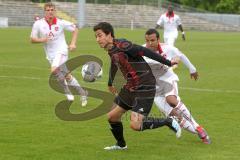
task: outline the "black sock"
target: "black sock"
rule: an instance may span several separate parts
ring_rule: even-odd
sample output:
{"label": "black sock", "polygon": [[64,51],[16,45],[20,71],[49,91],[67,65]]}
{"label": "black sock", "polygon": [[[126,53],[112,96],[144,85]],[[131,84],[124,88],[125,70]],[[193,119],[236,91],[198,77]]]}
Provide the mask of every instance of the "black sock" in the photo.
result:
{"label": "black sock", "polygon": [[111,126],[111,131],[113,135],[117,141],[117,145],[121,147],[125,147],[126,145],[126,143],[123,136],[123,127],[122,122],[109,122]]}
{"label": "black sock", "polygon": [[165,125],[168,125],[169,121],[168,123],[168,119],[161,118],[145,117],[143,120],[141,128],[141,131],[148,129],[153,129],[161,127]]}

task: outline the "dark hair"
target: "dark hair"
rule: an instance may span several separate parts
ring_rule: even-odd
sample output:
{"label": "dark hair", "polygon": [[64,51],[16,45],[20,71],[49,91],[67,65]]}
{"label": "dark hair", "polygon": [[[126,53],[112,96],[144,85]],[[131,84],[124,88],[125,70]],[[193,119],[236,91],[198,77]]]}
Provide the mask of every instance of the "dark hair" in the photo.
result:
{"label": "dark hair", "polygon": [[157,39],[159,39],[160,35],[159,37],[159,32],[155,29],[148,29],[145,34],[146,35],[156,34]]}
{"label": "dark hair", "polygon": [[114,34],[114,30],[111,24],[107,22],[102,22],[98,23],[98,24],[94,26],[94,29],[93,27],[94,32],[100,29],[101,30],[106,34],[108,35],[110,33],[113,38],[115,37]]}

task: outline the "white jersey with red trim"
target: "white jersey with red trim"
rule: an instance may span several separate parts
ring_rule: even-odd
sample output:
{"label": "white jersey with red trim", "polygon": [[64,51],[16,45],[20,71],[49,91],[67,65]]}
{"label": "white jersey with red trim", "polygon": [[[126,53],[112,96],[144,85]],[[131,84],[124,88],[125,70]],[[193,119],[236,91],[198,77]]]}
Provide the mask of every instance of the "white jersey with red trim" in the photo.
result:
{"label": "white jersey with red trim", "polygon": [[73,31],[75,30],[76,26],[76,25],[68,21],[63,20],[56,18],[55,17],[54,22],[51,26],[44,18],[41,19],[36,21],[35,22],[33,25],[31,35],[32,38],[41,38],[48,37],[51,39],[46,43],[44,43],[44,49],[48,60],[54,59],[54,57],[58,54],[68,54],[68,46],[65,39],[64,30]]}
{"label": "white jersey with red trim", "polygon": [[[166,59],[171,60],[174,58],[178,57],[184,64],[189,70],[190,73],[194,73],[196,72],[196,68],[194,66],[184,54],[179,50],[175,47],[170,45],[164,44],[161,43],[160,45],[163,52],[161,55],[166,58]],[[156,61],[144,56],[144,58],[147,63],[158,64],[159,64],[159,70],[163,70],[166,72],[160,76],[155,76],[157,77],[161,80],[170,82],[171,81],[179,81],[179,80],[178,76],[174,73],[172,68],[162,64]],[[161,72],[163,71],[158,71],[154,68],[153,73],[155,75],[157,75],[157,72]],[[145,46],[146,48],[146,44],[142,46]],[[159,54],[159,51],[156,52]],[[154,71],[155,69],[156,71]],[[151,65],[150,66],[151,68]]]}
{"label": "white jersey with red trim", "polygon": [[168,16],[168,14],[166,13],[161,15],[157,22],[157,25],[163,26],[164,30],[164,37],[168,36],[172,36],[177,37],[178,33],[178,26],[181,25],[181,20],[179,16],[175,14],[171,15],[173,16]]}

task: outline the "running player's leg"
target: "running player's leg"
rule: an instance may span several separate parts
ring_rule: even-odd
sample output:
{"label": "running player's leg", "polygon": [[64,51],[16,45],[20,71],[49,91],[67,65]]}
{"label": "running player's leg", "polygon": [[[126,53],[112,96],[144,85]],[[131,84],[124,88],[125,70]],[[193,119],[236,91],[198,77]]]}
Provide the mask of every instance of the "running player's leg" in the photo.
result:
{"label": "running player's leg", "polygon": [[131,114],[131,123],[130,125],[133,130],[138,131],[142,131],[148,129],[153,129],[161,127],[165,125],[167,125],[167,120],[164,118],[156,118],[148,116],[149,111],[150,112],[152,100],[150,99],[143,99],[141,100],[137,100],[136,106],[133,107]]}
{"label": "running player's leg", "polygon": [[74,99],[74,97],[71,92],[69,88],[68,87],[65,77],[65,75],[61,72],[61,68],[60,66],[64,63],[65,63],[67,59],[67,55],[61,54],[57,54],[54,59],[50,60],[49,61],[51,65],[51,72],[55,77],[59,84],[63,89],[66,96],[68,100],[73,101]]}
{"label": "running player's leg", "polygon": [[[82,106],[86,106],[87,104],[87,98],[88,92],[82,88],[75,77],[71,75],[73,74],[69,73],[66,72],[65,77],[68,85],[71,89],[71,87],[77,91],[77,94],[81,96],[81,98]],[[63,71],[66,71],[66,66],[64,65]]]}
{"label": "running player's leg", "polygon": [[191,123],[195,130],[194,134],[195,133],[197,133],[199,137],[203,142],[203,143],[208,144],[212,143],[211,142],[210,138],[207,133],[205,129],[196,122],[191,114],[185,105],[180,100],[178,104],[175,109],[177,110],[175,111],[180,112],[177,114],[181,114],[184,118],[187,121],[183,121],[180,123],[184,126],[186,126],[190,123]]}
{"label": "running player's leg", "polygon": [[123,130],[123,126],[121,120],[122,115],[127,111],[123,108],[119,106],[116,104],[113,105],[114,108],[107,114],[108,116],[108,121],[111,127],[111,131],[116,141],[116,144],[111,146],[108,146],[103,149],[107,150],[120,150],[127,149],[127,146],[124,137]]}
{"label": "running player's leg", "polygon": [[[172,84],[173,88],[171,92],[165,94],[166,98],[166,102],[172,107],[173,107],[173,109],[170,114],[171,115],[177,115],[185,119],[192,124],[192,125],[195,130],[197,126],[199,126],[194,119],[187,108],[184,104],[185,103],[181,102],[180,97],[178,95],[178,86],[176,81],[173,81]],[[188,126],[187,124],[186,128]],[[182,120],[181,118],[180,120]],[[190,132],[192,132],[191,130]]]}
{"label": "running player's leg", "polygon": [[[204,128],[201,127],[195,120],[188,109],[183,102],[181,102],[180,98],[178,95],[178,86],[176,81],[175,81],[171,84],[173,84],[173,91],[166,94],[166,100],[169,105],[174,108],[170,114],[171,116],[171,114],[183,117],[180,123],[181,127],[182,126],[189,131],[193,133],[198,133],[199,137],[201,138],[203,142],[207,144],[211,143],[210,139],[207,133]],[[193,131],[193,127],[194,129],[196,131]],[[191,123],[191,127],[190,125]]]}
{"label": "running player's leg", "polygon": [[73,96],[70,91],[70,93],[69,93],[71,87],[77,91],[77,94],[81,95],[82,102],[82,106],[86,106],[87,104],[87,91],[86,91],[82,88],[78,82],[75,77],[72,76],[65,63],[67,61],[68,57],[66,53],[62,53],[64,54],[57,54],[52,63],[52,66],[57,66],[61,73],[61,75],[63,75],[65,80],[67,84],[66,88],[69,90],[68,92],[65,92],[67,97],[73,97]]}
{"label": "running player's leg", "polygon": [[[181,122],[180,125],[185,129],[193,133],[196,133],[194,126],[187,120],[178,112],[173,108],[176,107],[180,98],[178,97],[178,93],[177,82],[175,85],[175,81],[171,81],[167,82],[166,81],[158,80],[157,83],[158,87],[157,88],[156,96],[154,99],[154,101],[159,110],[163,113],[166,117],[173,116],[177,117],[180,121]],[[171,103],[171,107],[170,105]]]}
{"label": "running player's leg", "polygon": [[105,147],[104,149],[107,150],[118,150],[127,149],[127,146],[124,137],[123,130],[123,126],[121,120],[122,115],[128,110],[132,108],[130,107],[132,104],[133,98],[126,89],[122,88],[118,95],[114,100],[114,105],[112,106],[112,110],[107,114],[108,116],[108,121],[111,127],[111,131],[113,135],[116,140],[117,141],[115,145]]}
{"label": "running player's leg", "polygon": [[[174,116],[178,117],[177,114],[177,113],[172,112],[173,108],[174,107],[172,107],[166,102],[166,98],[161,96],[159,96],[154,98],[154,101],[159,110],[167,117]],[[181,123],[180,121],[180,126],[188,131],[192,133],[196,133],[196,131],[192,124],[184,118],[183,117]]]}
{"label": "running player's leg", "polygon": [[178,95],[178,85],[176,81],[174,81],[172,82],[173,90],[165,95],[166,97],[166,101],[170,106],[174,108],[172,112],[172,113],[175,112],[178,114],[181,114],[183,118],[184,118],[192,124],[195,129],[196,131],[196,129],[199,125],[194,119],[192,115],[191,114],[188,109],[182,101],[181,103],[181,100],[179,96]]}
{"label": "running player's leg", "polygon": [[[133,108],[132,107],[131,120],[131,128],[134,130],[138,131],[142,131],[148,129],[153,129],[161,127],[166,125],[167,126],[175,132],[177,137],[180,137],[181,135],[181,129],[180,127],[175,120],[176,119],[168,118],[163,118],[151,117],[147,115],[150,113],[154,98],[154,95],[156,94],[152,94],[148,92],[145,96],[136,96]],[[147,97],[150,95],[152,95],[152,97]],[[147,87],[146,89],[143,89],[146,91]]]}
{"label": "running player's leg", "polygon": [[131,112],[131,128],[136,131],[143,131],[149,129],[153,129],[165,126],[167,126],[176,133],[176,137],[179,138],[181,135],[181,128],[177,121],[173,118],[171,117],[163,118],[159,118],[155,117],[145,116],[139,113],[135,112]]}

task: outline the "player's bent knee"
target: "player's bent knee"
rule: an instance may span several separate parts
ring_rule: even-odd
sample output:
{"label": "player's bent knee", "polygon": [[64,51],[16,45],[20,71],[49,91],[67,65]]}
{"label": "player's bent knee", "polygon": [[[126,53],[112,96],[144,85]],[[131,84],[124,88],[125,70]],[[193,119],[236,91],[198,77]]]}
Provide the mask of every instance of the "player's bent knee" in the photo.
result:
{"label": "player's bent knee", "polygon": [[120,121],[120,118],[119,117],[114,115],[110,113],[107,114],[108,120],[108,122],[116,122]]}
{"label": "player's bent knee", "polygon": [[174,108],[169,115],[172,116],[173,116],[177,117],[179,121],[182,121],[183,117],[181,113],[182,112],[179,112],[177,108]]}
{"label": "player's bent knee", "polygon": [[166,97],[166,100],[169,105],[174,108],[175,107],[177,106],[178,102],[177,97],[174,95]]}
{"label": "player's bent knee", "polygon": [[72,76],[69,72],[65,77],[67,81],[68,81],[72,79]]}
{"label": "player's bent knee", "polygon": [[59,68],[57,67],[52,67],[51,69],[51,73],[54,74],[56,74],[60,72]]}
{"label": "player's bent knee", "polygon": [[113,116],[109,113],[108,112],[107,117],[109,122],[112,122],[113,118]]}
{"label": "player's bent knee", "polygon": [[141,127],[140,126],[142,125],[136,122],[133,122],[133,120],[130,124],[131,129],[133,129],[135,131],[141,131]]}

